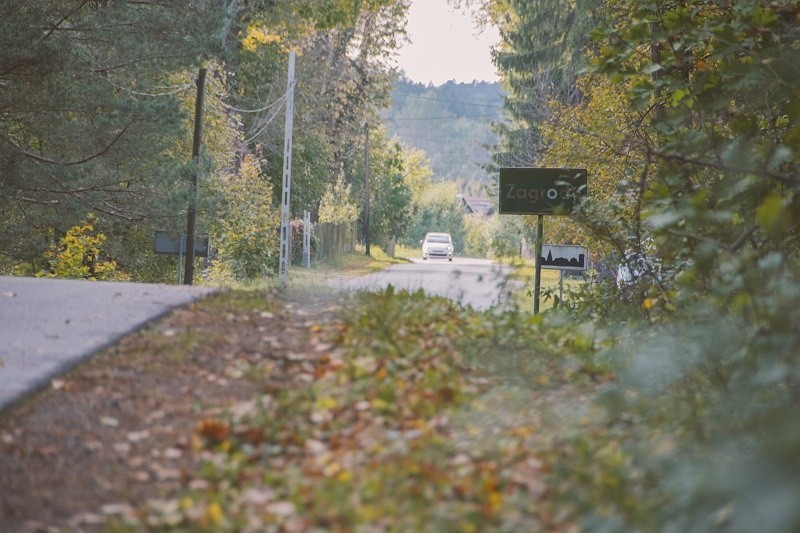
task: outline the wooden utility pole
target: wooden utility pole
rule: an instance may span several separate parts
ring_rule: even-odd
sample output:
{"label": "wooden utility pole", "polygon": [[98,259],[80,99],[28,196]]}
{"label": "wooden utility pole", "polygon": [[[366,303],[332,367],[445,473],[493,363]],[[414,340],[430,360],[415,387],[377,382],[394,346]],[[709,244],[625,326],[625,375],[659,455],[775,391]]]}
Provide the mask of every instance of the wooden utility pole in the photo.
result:
{"label": "wooden utility pole", "polygon": [[370,201],[369,178],[369,153],[370,149],[369,138],[369,125],[368,122],[365,126],[365,141],[364,184],[365,203],[364,214],[364,228],[363,228],[365,240],[365,254],[370,257]]}
{"label": "wooden utility pole", "polygon": [[202,118],[204,102],[204,90],[206,74],[206,68],[200,68],[198,78],[196,82],[197,88],[192,156],[194,162],[197,167],[194,174],[190,194],[187,220],[186,245],[183,283],[187,285],[193,285],[196,233],[197,204],[199,184],[199,160],[202,137]]}

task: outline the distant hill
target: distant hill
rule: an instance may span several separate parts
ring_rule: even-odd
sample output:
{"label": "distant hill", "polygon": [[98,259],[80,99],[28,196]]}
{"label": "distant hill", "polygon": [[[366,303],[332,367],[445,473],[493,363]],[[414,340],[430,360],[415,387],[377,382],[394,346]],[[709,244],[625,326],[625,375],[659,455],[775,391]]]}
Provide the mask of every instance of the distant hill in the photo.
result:
{"label": "distant hill", "polygon": [[401,80],[395,84],[393,92],[393,105],[381,115],[391,136],[396,136],[403,144],[424,150],[430,158],[435,181],[457,180],[486,182],[488,178],[482,166],[491,160],[486,147],[497,143],[497,138],[489,124],[503,120],[501,110],[504,96],[500,84],[484,82],[463,83],[449,82],[440,86],[426,85],[405,80]]}

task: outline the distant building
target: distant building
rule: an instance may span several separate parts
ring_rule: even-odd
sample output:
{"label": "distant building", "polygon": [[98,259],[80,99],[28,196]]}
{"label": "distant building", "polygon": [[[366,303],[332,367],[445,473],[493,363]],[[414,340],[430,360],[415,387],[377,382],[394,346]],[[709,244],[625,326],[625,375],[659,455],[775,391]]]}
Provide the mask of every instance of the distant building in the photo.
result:
{"label": "distant building", "polygon": [[462,206],[467,214],[474,214],[484,216],[491,216],[495,211],[495,207],[492,201],[489,199],[477,197],[467,197],[459,194],[456,198],[462,202]]}

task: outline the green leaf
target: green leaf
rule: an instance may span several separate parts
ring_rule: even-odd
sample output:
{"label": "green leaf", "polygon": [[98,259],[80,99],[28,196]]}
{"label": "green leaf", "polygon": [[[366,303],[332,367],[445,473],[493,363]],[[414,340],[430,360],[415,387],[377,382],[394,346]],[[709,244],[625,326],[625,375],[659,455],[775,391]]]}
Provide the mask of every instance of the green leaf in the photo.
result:
{"label": "green leaf", "polygon": [[756,211],[756,220],[760,228],[764,230],[770,238],[777,239],[781,238],[785,232],[791,225],[791,216],[784,207],[782,197],[776,193],[767,197],[759,206]]}
{"label": "green leaf", "polygon": [[647,222],[650,227],[656,231],[663,230],[676,226],[683,220],[683,216],[679,213],[674,211],[656,214],[648,217]]}

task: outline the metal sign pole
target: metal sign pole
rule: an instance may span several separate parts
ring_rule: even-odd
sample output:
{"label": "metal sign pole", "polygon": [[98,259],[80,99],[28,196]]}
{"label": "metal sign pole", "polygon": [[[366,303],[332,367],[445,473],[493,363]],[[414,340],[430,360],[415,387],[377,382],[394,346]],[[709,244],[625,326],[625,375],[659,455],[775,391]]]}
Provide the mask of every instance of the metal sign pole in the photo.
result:
{"label": "metal sign pole", "polygon": [[184,255],[186,248],[186,236],[182,234],[180,237],[179,249],[178,258],[178,285],[181,285],[183,281],[183,271]]}
{"label": "metal sign pole", "polygon": [[535,269],[534,292],[534,314],[539,314],[540,302],[541,275],[542,259],[543,233],[543,215],[537,215],[537,232],[535,248]]}
{"label": "metal sign pole", "polygon": [[290,225],[290,201],[292,158],[292,145],[294,100],[295,52],[290,50],[289,54],[285,132],[281,212],[280,246],[279,257],[279,280],[281,284],[285,284],[287,279],[289,259],[289,243],[291,238]]}
{"label": "metal sign pole", "polygon": [[306,269],[311,267],[311,222],[310,211],[306,210],[304,213],[303,234],[303,265]]}

